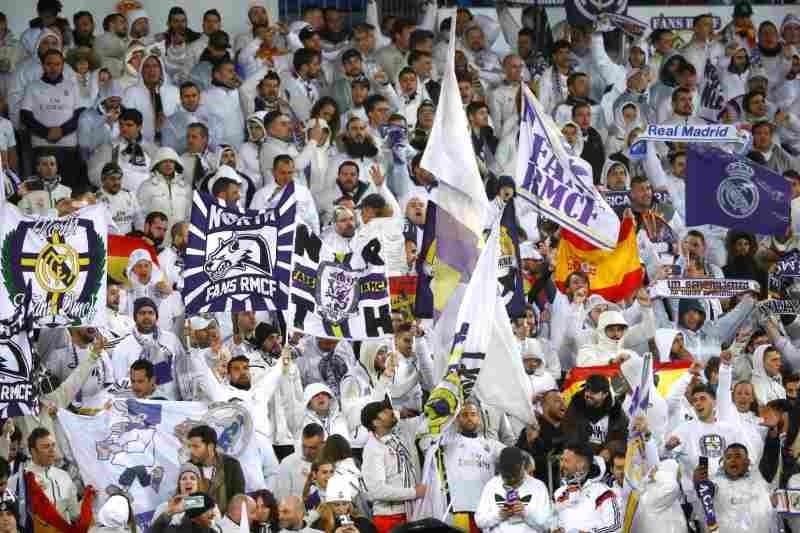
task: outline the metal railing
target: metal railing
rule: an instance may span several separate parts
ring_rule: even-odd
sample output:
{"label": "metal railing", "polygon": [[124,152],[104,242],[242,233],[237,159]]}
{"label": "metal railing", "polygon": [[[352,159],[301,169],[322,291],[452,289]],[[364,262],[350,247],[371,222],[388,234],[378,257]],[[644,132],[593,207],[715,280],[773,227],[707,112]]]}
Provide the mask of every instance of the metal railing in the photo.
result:
{"label": "metal railing", "polygon": [[[346,25],[349,27],[364,20],[366,0],[279,0],[279,8],[281,20],[290,22],[299,19],[304,5],[311,4],[322,7],[334,7],[341,11],[346,17]],[[419,0],[378,0],[380,17],[391,15],[411,18],[416,20],[419,15]]]}

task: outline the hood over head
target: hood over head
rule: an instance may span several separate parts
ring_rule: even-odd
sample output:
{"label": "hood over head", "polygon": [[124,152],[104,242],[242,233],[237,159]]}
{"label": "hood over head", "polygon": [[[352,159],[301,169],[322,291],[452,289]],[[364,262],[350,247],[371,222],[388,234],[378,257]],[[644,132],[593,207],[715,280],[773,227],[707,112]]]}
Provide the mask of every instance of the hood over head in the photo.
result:
{"label": "hood over head", "polygon": [[376,384],[380,376],[378,371],[375,368],[375,360],[379,352],[382,350],[389,352],[391,347],[386,341],[380,340],[371,340],[367,341],[363,341],[361,345],[360,352],[359,361],[366,371],[373,384]]}
{"label": "hood over head", "polygon": [[606,159],[603,166],[600,183],[605,186],[608,186],[608,175],[612,169],[617,165],[621,165],[624,170],[625,176],[625,183],[624,190],[630,189],[631,177],[627,165],[617,160],[613,159]]}
{"label": "hood over head", "polygon": [[678,313],[679,319],[679,325],[685,328],[684,317],[687,312],[691,310],[697,310],[702,316],[699,327],[702,327],[707,315],[704,305],[698,299],[682,299],[679,303],[679,309]]}
{"label": "hood over head", "polygon": [[152,22],[146,10],[144,9],[133,9],[135,10],[128,11],[125,16],[128,23],[128,34],[130,35],[131,30],[133,26],[136,21],[143,18],[148,20],[148,22]]}
{"label": "hood over head", "polygon": [[329,387],[322,383],[311,383],[305,387],[303,394],[303,406],[308,409],[308,405],[312,398],[318,394],[325,393],[331,397],[331,402],[332,410],[336,403],[336,397]]}
{"label": "hood over head", "polygon": [[768,379],[774,379],[772,380],[780,379],[780,374],[771,377],[767,375],[764,365],[764,355],[767,350],[775,350],[774,346],[770,344],[759,345],[755,350],[752,357],[753,365],[753,375],[762,377]]}
{"label": "hood over head", "polygon": [[156,153],[151,166],[151,172],[155,172],[158,165],[163,162],[169,160],[175,162],[176,169],[176,173],[183,174],[183,168],[180,158],[174,149],[169,147],[160,147]]}
{"label": "hood over head", "polygon": [[250,114],[247,118],[246,122],[246,126],[248,137],[248,141],[253,142],[254,137],[252,128],[260,128],[264,131],[264,135],[261,140],[262,142],[265,140],[267,131],[264,123],[264,119],[268,113],[267,111],[259,111]]}

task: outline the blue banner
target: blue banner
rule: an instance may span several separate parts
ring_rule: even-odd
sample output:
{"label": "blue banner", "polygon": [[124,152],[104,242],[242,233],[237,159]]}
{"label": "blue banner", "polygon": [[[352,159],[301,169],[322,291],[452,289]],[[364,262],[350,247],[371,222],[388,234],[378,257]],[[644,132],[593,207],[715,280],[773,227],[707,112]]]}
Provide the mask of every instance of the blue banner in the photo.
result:
{"label": "blue banner", "polygon": [[262,210],[243,210],[226,206],[207,195],[196,191],[194,195],[188,246],[185,253],[184,284],[182,292],[187,316],[198,313],[255,310],[285,310],[288,306],[289,285],[295,225],[296,203],[293,184],[289,183],[276,207]]}
{"label": "blue banner", "polygon": [[712,224],[732,229],[739,229],[757,234],[784,235],[790,222],[790,185],[782,176],[745,158],[708,146],[694,146],[690,144],[688,150],[686,200],[687,226]]}

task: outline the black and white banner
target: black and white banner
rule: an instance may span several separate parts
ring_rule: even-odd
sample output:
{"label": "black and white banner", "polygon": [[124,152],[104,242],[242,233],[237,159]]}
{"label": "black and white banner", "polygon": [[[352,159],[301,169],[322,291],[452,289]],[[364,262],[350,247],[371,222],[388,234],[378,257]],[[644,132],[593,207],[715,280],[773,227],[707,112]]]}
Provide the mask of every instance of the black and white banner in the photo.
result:
{"label": "black and white banner", "polygon": [[389,285],[386,266],[380,255],[380,245],[377,239],[370,241],[361,249],[349,254],[336,254],[305,226],[299,225],[296,234],[289,311],[289,328],[317,337],[338,338],[355,340],[387,337],[392,335]]}
{"label": "black and white banner", "polygon": [[757,281],[750,280],[715,278],[685,278],[681,279],[675,279],[659,280],[651,290],[651,296],[667,298],[686,299],[728,299],[746,292],[760,292],[760,286]]}
{"label": "black and white banner", "polygon": [[210,312],[224,312],[252,310],[285,310],[288,304],[289,280],[295,224],[296,203],[293,183],[285,188],[276,207],[262,210],[242,210],[225,206],[209,196],[195,191],[194,195],[188,246],[186,250],[183,295],[187,315]]}

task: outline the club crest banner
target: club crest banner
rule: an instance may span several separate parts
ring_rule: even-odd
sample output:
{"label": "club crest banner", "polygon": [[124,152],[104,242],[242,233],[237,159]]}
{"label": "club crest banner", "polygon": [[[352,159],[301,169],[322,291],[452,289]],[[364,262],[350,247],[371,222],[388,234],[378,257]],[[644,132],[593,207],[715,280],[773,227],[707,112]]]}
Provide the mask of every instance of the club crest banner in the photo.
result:
{"label": "club crest banner", "polygon": [[100,494],[118,489],[132,496],[135,518],[142,531],[146,531],[154,516],[155,508],[174,494],[181,464],[189,460],[188,432],[195,426],[206,424],[213,428],[218,434],[218,450],[239,460],[245,475],[246,491],[251,492],[265,487],[252,418],[245,406],[234,403],[221,403],[142,401],[131,399],[118,399],[113,402],[112,408],[94,416],[80,416],[66,410],[59,410],[58,417],[67,437],[71,454],[85,483],[94,486]]}
{"label": "club crest banner", "polygon": [[288,323],[290,328],[318,337],[337,338],[359,340],[392,336],[389,284],[385,264],[380,257],[380,245],[377,239],[368,242],[361,250],[348,254],[336,254],[306,227],[301,225],[296,233]]}
{"label": "club crest banner", "polygon": [[0,290],[0,317],[10,317],[14,312],[13,308],[21,305],[25,298],[26,285],[31,284],[31,314],[34,327],[45,328],[83,326],[105,327],[107,263],[107,220],[105,207],[101,205],[89,206],[65,217],[57,218],[26,216],[14,206],[6,203],[2,208],[2,221],[0,229],[0,269],[3,275]]}
{"label": "club crest banner", "polygon": [[288,304],[289,280],[295,226],[296,204],[293,184],[289,184],[275,208],[260,210],[243,210],[227,207],[206,195],[195,191],[188,244],[185,255],[184,284],[182,292],[187,314],[256,310],[285,310]]}

